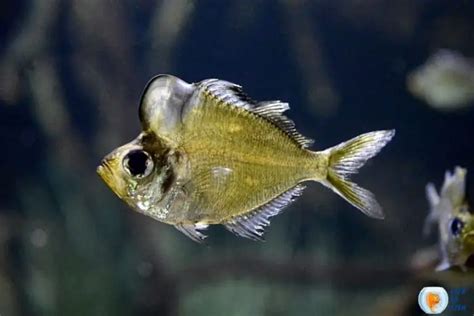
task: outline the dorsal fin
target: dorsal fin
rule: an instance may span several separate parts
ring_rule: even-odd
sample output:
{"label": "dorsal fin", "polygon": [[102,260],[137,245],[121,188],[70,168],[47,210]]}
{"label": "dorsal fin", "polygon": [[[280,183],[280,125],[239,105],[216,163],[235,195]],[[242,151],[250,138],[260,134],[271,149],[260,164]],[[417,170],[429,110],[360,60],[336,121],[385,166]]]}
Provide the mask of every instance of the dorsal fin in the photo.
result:
{"label": "dorsal fin", "polygon": [[241,86],[235,84],[230,82],[216,79],[208,79],[197,84],[199,86],[206,96],[210,97],[220,102],[233,106],[243,108],[256,114],[272,123],[287,134],[291,138],[298,143],[301,147],[305,148],[313,144],[313,140],[305,137],[296,131],[294,122],[290,119],[282,114],[282,113],[290,108],[288,103],[282,102],[277,100],[273,101],[267,101],[257,102],[253,100],[243,91]]}
{"label": "dorsal fin", "polygon": [[191,239],[196,242],[201,243],[207,238],[207,235],[206,235],[199,231],[207,229],[208,225],[206,224],[178,224],[174,227]]}
{"label": "dorsal fin", "polygon": [[304,148],[311,146],[313,144],[313,140],[305,137],[296,130],[294,122],[290,119],[282,114],[285,111],[289,109],[289,104],[284,102],[276,101],[265,101],[257,104],[257,107],[251,109],[251,111],[267,119],[277,126]]}
{"label": "dorsal fin", "polygon": [[305,187],[302,185],[298,185],[281,194],[264,205],[247,214],[234,217],[229,221],[224,224],[228,230],[239,236],[255,240],[263,240],[264,228],[270,225],[270,218],[277,215],[298,196],[300,196]]}
{"label": "dorsal fin", "polygon": [[199,87],[203,88],[204,93],[220,102],[250,110],[257,106],[257,102],[251,99],[248,95],[243,92],[242,87],[236,84],[227,81],[215,79],[208,79],[197,83]]}

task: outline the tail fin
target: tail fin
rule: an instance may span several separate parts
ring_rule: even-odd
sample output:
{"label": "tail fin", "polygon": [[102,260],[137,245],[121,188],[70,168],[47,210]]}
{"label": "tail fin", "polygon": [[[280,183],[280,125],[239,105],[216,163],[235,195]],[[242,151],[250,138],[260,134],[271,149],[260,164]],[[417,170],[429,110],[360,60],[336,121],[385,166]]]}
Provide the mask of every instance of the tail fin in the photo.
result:
{"label": "tail fin", "polygon": [[327,177],[322,183],[331,189],[365,214],[371,217],[383,219],[384,215],[381,207],[372,193],[360,187],[347,179],[351,174],[355,174],[366,162],[366,161],[374,156],[391,140],[395,133],[395,130],[388,130],[384,131],[378,131],[366,133],[324,151],[329,155],[328,162],[328,170]]}

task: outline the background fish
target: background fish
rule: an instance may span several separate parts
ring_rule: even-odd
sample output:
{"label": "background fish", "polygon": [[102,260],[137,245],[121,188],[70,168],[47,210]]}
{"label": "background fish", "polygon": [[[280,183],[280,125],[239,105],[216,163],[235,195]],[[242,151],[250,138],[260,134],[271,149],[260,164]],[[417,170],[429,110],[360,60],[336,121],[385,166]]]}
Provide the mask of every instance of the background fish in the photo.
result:
{"label": "background fish", "polygon": [[474,64],[473,60],[465,57],[458,52],[445,49],[441,49],[428,59],[425,64],[421,65],[408,75],[407,80],[408,90],[417,97],[424,100],[431,106],[439,110],[448,111],[455,110],[469,106],[474,102]]}
{"label": "background fish", "polygon": [[439,245],[441,261],[436,270],[444,270],[454,266],[459,266],[465,271],[465,264],[470,255],[474,254],[474,217],[469,208],[465,194],[465,183],[466,169],[456,167],[453,173],[446,171],[445,178],[440,194],[437,193],[433,184],[429,183],[426,188],[426,192],[427,198],[430,204],[430,212],[426,220],[424,230],[425,234],[429,233],[432,224],[438,224],[439,240]]}
{"label": "background fish", "polygon": [[[457,267],[439,274],[434,271],[439,259],[437,232],[428,240],[420,236],[429,207],[424,192],[427,182],[434,182],[439,193],[446,172],[459,165],[473,172],[474,107],[443,113],[409,93],[405,85],[408,74],[441,46],[474,58],[474,1],[394,1],[390,0],[306,1],[264,1],[242,0],[214,1],[2,1],[0,64],[1,171],[0,228],[0,315],[29,315],[191,315],[195,316],[254,315],[413,316],[421,311],[416,307],[419,290],[437,284],[449,290],[464,287],[468,294],[451,299],[448,314],[459,316],[464,312],[455,310],[455,300],[466,307],[464,313],[474,309],[474,273],[463,273]],[[384,222],[366,217],[332,191],[309,181],[302,195],[265,228],[265,243],[237,238],[222,225],[209,225],[210,248],[197,245],[175,229],[134,211],[98,177],[95,170],[103,156],[142,133],[137,111],[143,89],[156,70],[193,82],[216,77],[237,83],[256,100],[280,99],[289,102],[291,109],[283,113],[294,121],[298,132],[315,140],[311,150],[322,150],[366,132],[395,128],[396,136],[377,157],[373,158],[350,180],[373,192],[386,213]],[[428,246],[434,249],[432,260],[416,269],[409,265],[414,253]],[[466,267],[474,267],[474,256],[469,257]],[[213,174],[230,174],[224,167]],[[225,185],[225,177],[218,177],[219,186]]]}
{"label": "background fish", "polygon": [[200,241],[206,237],[201,231],[211,224],[221,224],[237,235],[253,239],[261,239],[265,227],[269,225],[269,218],[276,215],[287,205],[303,192],[304,187],[301,183],[307,181],[317,181],[328,187],[366,214],[378,218],[383,218],[382,209],[370,192],[349,181],[348,177],[362,167],[367,160],[377,154],[380,150],[394,135],[394,130],[378,131],[364,134],[326,150],[314,152],[306,148],[313,142],[297,132],[292,121],[281,114],[290,107],[279,101],[255,102],[245,95],[239,86],[225,81],[210,79],[192,85],[170,75],[161,75],[154,78],[145,89],[140,106],[140,116],[143,131],[135,140],[118,148],[105,157],[98,169],[99,174],[114,192],[136,210],[163,222],[173,225],[194,240]]}

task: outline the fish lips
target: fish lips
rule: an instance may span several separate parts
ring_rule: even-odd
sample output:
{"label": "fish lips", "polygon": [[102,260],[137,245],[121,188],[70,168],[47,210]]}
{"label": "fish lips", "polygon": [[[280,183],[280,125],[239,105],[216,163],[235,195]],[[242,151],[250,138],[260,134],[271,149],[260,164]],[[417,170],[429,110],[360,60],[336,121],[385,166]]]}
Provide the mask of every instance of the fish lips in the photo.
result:
{"label": "fish lips", "polygon": [[105,158],[101,163],[96,169],[96,171],[100,178],[110,187],[111,187],[111,182],[113,177],[112,175],[113,173],[107,160]]}
{"label": "fish lips", "polygon": [[99,176],[110,188],[115,194],[121,198],[123,197],[124,190],[126,186],[126,184],[119,173],[119,171],[115,168],[113,164],[114,160],[111,160],[106,157],[102,160],[101,164],[97,167],[96,171]]}

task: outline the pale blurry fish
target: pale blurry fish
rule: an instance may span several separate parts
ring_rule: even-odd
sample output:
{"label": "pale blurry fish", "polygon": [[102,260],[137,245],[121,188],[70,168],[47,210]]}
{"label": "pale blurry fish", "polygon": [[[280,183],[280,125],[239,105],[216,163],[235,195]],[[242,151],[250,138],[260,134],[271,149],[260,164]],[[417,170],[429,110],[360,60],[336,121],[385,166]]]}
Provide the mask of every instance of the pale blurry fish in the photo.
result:
{"label": "pale blurry fish", "polygon": [[170,75],[159,75],[151,80],[145,89],[140,106],[139,114],[142,125],[142,132],[136,139],[118,148],[104,158],[97,171],[102,178],[114,192],[134,209],[157,220],[173,225],[193,240],[200,241],[206,237],[202,231],[212,224],[222,224],[229,230],[239,236],[260,240],[271,216],[276,215],[288,204],[301,194],[304,188],[301,183],[307,181],[317,181],[328,187],[366,214],[376,218],[383,218],[382,210],[372,193],[349,181],[349,176],[355,173],[393,137],[394,130],[378,131],[364,134],[326,150],[314,152],[306,148],[313,142],[295,131],[293,122],[282,114],[290,106],[279,101],[256,102],[247,97],[238,85],[226,81],[211,79],[191,84]]}
{"label": "pale blurry fish", "polygon": [[452,111],[474,104],[474,61],[454,51],[443,49],[438,51],[428,59],[426,63],[422,65],[409,74],[407,81],[409,91],[418,98],[422,99],[434,108],[445,111]]}
{"label": "pale blurry fish", "polygon": [[474,254],[474,215],[470,212],[465,193],[465,185],[466,169],[456,167],[453,173],[446,171],[445,178],[440,194],[437,193],[433,184],[429,183],[426,188],[426,192],[427,198],[430,204],[430,212],[425,223],[425,234],[429,233],[432,224],[437,224],[439,236],[439,245],[441,261],[436,270],[445,270],[454,266],[458,266],[465,271],[465,264],[468,258]]}

